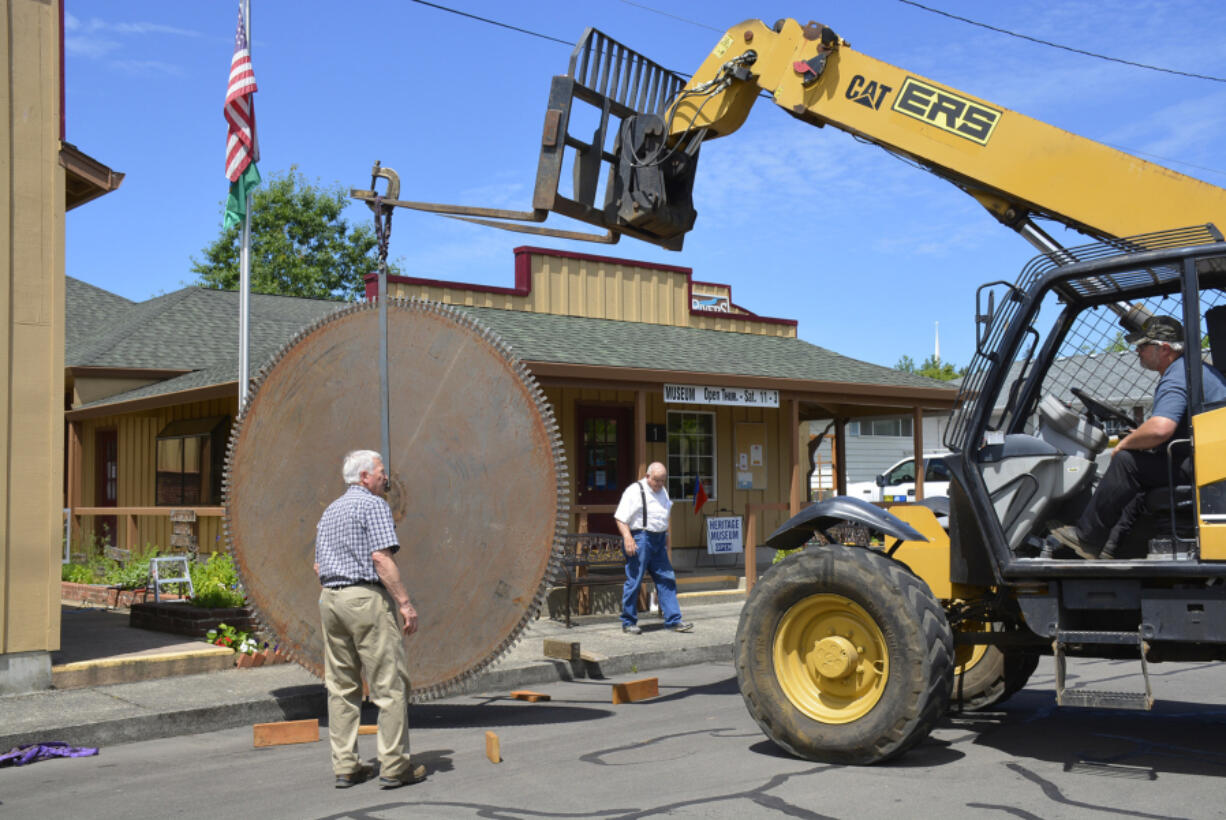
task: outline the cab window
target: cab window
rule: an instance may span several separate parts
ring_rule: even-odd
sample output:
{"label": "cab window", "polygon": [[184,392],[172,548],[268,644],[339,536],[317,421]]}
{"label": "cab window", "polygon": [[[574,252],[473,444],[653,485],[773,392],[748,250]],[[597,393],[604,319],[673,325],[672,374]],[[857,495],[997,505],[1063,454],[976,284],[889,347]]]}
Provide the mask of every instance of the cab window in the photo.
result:
{"label": "cab window", "polygon": [[914,460],[907,460],[897,466],[887,474],[885,484],[892,485],[907,482],[913,482],[915,478]]}
{"label": "cab window", "polygon": [[926,468],[925,481],[950,481],[950,475],[947,467],[942,460],[936,459],[928,462]]}

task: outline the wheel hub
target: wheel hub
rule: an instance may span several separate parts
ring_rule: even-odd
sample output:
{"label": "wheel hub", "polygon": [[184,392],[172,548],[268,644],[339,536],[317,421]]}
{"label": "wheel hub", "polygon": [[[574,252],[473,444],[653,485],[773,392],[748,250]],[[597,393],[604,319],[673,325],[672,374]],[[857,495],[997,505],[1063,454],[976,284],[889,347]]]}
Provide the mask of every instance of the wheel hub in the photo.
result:
{"label": "wheel hub", "polygon": [[783,693],[801,712],[818,721],[834,724],[853,722],[867,715],[879,701],[889,678],[889,655],[885,637],[875,620],[863,607],[846,597],[835,594],[817,594],[795,602],[781,620],[774,635],[773,658],[776,676]]}
{"label": "wheel hub", "polygon": [[856,669],[860,660],[856,646],[849,640],[841,636],[830,636],[819,641],[810,656],[810,662],[814,673],[828,679],[836,679],[845,677]]}

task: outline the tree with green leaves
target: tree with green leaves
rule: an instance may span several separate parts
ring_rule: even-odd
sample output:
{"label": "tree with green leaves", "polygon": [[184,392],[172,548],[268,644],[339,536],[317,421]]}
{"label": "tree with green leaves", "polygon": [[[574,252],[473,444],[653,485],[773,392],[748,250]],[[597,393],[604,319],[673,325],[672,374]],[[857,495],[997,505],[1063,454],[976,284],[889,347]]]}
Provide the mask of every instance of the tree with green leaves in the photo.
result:
{"label": "tree with green leaves", "polygon": [[918,367],[912,358],[904,354],[895,365],[895,369],[905,372],[923,376],[934,379],[946,381],[962,377],[966,372],[966,368],[956,368],[953,364],[941,361],[934,355],[928,356]]}
{"label": "tree with green leaves", "polygon": [[[254,191],[251,219],[251,292],[314,298],[356,300],[365,293],[364,276],[377,270],[376,238],[370,225],[350,226],[341,214],[349,201],[345,189],[339,184],[329,187],[307,181],[293,165],[288,172],[278,173]],[[192,271],[199,277],[196,283],[205,288],[235,290],[239,287],[240,224],[222,230],[220,236],[203,251],[203,262],[192,258]]]}

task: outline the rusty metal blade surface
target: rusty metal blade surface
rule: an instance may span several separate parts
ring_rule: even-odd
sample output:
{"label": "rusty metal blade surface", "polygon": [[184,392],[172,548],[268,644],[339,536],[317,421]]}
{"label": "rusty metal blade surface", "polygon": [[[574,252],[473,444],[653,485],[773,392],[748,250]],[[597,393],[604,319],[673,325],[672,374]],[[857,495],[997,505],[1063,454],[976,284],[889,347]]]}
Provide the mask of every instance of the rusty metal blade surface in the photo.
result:
{"label": "rusty metal blade surface", "polygon": [[[395,558],[419,617],[419,631],[405,639],[414,701],[443,695],[503,655],[538,610],[555,567],[566,510],[566,468],[553,411],[531,375],[500,340],[468,315],[437,303],[395,300],[389,303],[389,358],[391,421],[391,504],[401,547]],[[377,313],[372,302],[342,309],[299,334],[263,368],[231,437],[226,466],[225,494],[227,542],[259,622],[299,664],[322,676],[323,655],[318,606],[319,584],[313,570],[315,527],[325,507],[346,489],[339,470],[346,451],[378,448],[380,436]]]}

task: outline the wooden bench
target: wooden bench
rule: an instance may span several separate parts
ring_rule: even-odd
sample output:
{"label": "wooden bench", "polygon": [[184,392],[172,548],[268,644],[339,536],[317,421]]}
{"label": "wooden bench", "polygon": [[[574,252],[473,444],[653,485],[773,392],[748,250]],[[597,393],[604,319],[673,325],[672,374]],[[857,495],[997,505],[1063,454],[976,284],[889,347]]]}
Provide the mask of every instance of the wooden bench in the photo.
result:
{"label": "wooden bench", "polygon": [[[565,620],[567,628],[571,627],[571,594],[573,587],[586,588],[599,584],[624,583],[626,558],[621,536],[602,533],[565,534],[562,538],[563,550],[561,573],[565,588]],[[640,590],[640,609],[643,605],[644,590]]]}

